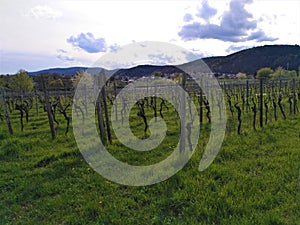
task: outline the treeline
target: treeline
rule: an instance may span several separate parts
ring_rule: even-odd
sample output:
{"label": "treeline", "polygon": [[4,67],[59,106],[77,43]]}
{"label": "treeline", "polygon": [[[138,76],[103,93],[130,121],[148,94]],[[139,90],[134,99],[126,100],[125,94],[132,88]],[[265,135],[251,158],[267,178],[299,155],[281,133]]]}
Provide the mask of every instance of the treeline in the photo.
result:
{"label": "treeline", "polygon": [[22,93],[22,92],[26,93],[30,92],[34,89],[38,90],[42,90],[43,85],[42,80],[43,79],[49,87],[53,89],[57,89],[61,88],[70,90],[74,88],[80,79],[80,78],[84,72],[82,70],[73,77],[69,75],[62,76],[58,74],[44,74],[36,76],[29,76],[27,72],[23,70],[20,70],[17,74],[13,75],[0,75],[0,87],[13,90],[14,91],[18,93]]}

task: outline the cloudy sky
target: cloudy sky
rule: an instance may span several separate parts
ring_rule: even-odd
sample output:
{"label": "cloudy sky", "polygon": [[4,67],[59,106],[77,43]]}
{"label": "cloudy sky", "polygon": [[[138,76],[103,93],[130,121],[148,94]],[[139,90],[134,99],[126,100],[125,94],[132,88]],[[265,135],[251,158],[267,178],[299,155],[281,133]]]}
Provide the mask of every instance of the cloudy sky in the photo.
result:
{"label": "cloudy sky", "polygon": [[1,0],[0,7],[0,74],[15,73],[20,69],[24,69],[28,71],[34,71],[52,67],[90,66],[105,53],[113,51],[121,46],[140,41],[158,41],[172,43],[192,51],[200,57],[226,55],[242,49],[270,44],[300,44],[300,0],[195,0],[191,1],[177,0],[173,1],[169,0],[163,1],[154,0],[150,1],[137,0],[133,1],[99,0],[88,1],[70,0],[64,1],[26,0]]}

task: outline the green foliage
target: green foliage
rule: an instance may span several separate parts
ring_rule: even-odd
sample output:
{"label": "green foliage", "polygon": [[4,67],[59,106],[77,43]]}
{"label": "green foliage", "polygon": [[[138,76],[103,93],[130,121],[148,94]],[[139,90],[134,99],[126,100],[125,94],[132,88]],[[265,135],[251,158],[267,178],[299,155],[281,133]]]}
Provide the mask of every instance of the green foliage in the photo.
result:
{"label": "green foliage", "polygon": [[247,74],[239,72],[236,76],[236,78],[241,79],[247,79]]}
{"label": "green foliage", "polygon": [[294,70],[290,71],[287,71],[287,76],[290,77],[297,77],[297,72]]}
{"label": "green foliage", "polygon": [[162,73],[161,75],[161,72],[155,72],[154,75],[154,77],[161,77]]}
{"label": "green foliage", "polygon": [[79,72],[74,76],[73,81],[73,87],[77,87],[78,84],[81,79],[84,78],[83,83],[84,84],[87,86],[93,86],[96,78],[94,77],[90,74],[85,71],[81,71]]}
{"label": "green foliage", "polygon": [[0,76],[0,87],[4,87],[5,83],[4,77],[2,76]]}
{"label": "green foliage", "polygon": [[50,76],[48,76],[47,79],[48,86],[53,87],[59,88],[60,87],[64,86],[62,79],[62,77],[60,75],[56,74]]}
{"label": "green foliage", "polygon": [[[205,224],[297,224],[300,218],[299,191],[295,201],[295,190],[299,161],[298,137],[300,126],[298,116],[289,120],[279,121],[261,130],[240,136],[232,135],[227,135],[220,153],[212,165],[205,172],[199,172],[197,168],[203,149],[202,144],[198,147],[190,162],[178,173],[169,179],[161,183],[145,187],[134,187],[118,185],[105,179],[91,169],[81,156],[73,136],[60,136],[54,141],[50,140],[47,121],[45,113],[41,113],[38,117],[32,118],[32,122],[38,126],[35,130],[27,129],[23,133],[16,131],[16,137],[7,137],[0,142],[0,169],[1,173],[0,188],[1,192],[0,215],[1,224]],[[136,151],[131,151],[126,157],[136,157]],[[18,117],[13,120],[14,127],[18,124]],[[5,126],[0,126],[0,133],[5,132]],[[119,148],[119,156],[124,152],[124,148]]]}
{"label": "green foliage", "polygon": [[286,76],[286,69],[285,71],[282,67],[278,67],[272,75],[271,77],[275,78],[276,77],[281,77]]}
{"label": "green foliage", "polygon": [[273,78],[278,78],[291,77],[295,77],[297,76],[297,72],[295,70],[291,71],[283,69],[282,67],[278,67],[275,71],[271,76]]}
{"label": "green foliage", "polygon": [[270,68],[266,67],[264,68],[259,69],[256,73],[256,78],[270,78],[274,71]]}
{"label": "green foliage", "polygon": [[[62,115],[57,114],[57,119],[60,123],[57,139],[51,140],[46,113],[40,104],[39,114],[30,113],[30,119],[23,132],[16,129],[14,136],[9,136],[5,122],[0,120],[0,209],[0,224],[192,224],[245,224],[298,224],[300,216],[300,190],[297,186],[297,177],[299,173],[299,147],[300,115],[291,115],[285,120],[279,118],[263,128],[253,131],[247,119],[248,114],[243,114],[244,123],[241,136],[234,133],[227,133],[220,152],[211,166],[203,172],[198,172],[199,160],[203,155],[210,132],[210,127],[206,123],[202,127],[198,146],[190,162],[178,173],[166,181],[146,187],[135,187],[119,185],[101,177],[85,161],[78,150],[73,134],[64,135],[64,121]],[[125,147],[115,139],[108,149],[114,157],[132,165],[148,165],[166,158],[171,153],[179,138],[178,129],[180,122],[172,107],[163,111],[168,129],[169,140],[162,142],[162,148],[144,152],[133,151]],[[133,133],[142,138],[143,126],[142,119],[137,117],[137,106],[130,110],[130,125]],[[14,111],[11,114],[13,128],[19,125],[18,113]],[[153,114],[150,107],[145,109],[149,119]]]}
{"label": "green foliage", "polygon": [[0,87],[8,87],[9,81],[11,78],[11,76],[5,75],[0,75]]}
{"label": "green foliage", "polygon": [[183,75],[184,74],[180,73],[178,74],[172,78],[173,82],[174,80],[175,82],[180,84],[182,81],[182,77]]}
{"label": "green foliage", "polygon": [[27,93],[32,91],[33,89],[33,82],[32,80],[24,70],[20,70],[10,81],[9,83],[9,87],[15,91],[15,92],[20,93]]}

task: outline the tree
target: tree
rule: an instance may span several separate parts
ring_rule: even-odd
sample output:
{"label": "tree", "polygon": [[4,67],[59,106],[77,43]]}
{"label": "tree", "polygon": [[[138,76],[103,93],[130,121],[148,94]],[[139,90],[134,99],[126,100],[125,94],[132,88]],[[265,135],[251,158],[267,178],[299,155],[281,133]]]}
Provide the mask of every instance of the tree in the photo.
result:
{"label": "tree", "polygon": [[244,73],[239,72],[236,76],[236,78],[241,79],[246,79],[247,77],[248,76]]}
{"label": "tree", "polygon": [[10,81],[9,87],[13,89],[15,91],[19,93],[27,93],[32,91],[33,89],[33,82],[32,80],[24,70],[20,70]]}
{"label": "tree", "polygon": [[3,76],[0,76],[0,88],[5,86],[5,81]]}
{"label": "tree", "polygon": [[181,77],[184,75],[181,73],[177,74],[172,78],[173,81],[177,83],[181,83]]}
{"label": "tree", "polygon": [[154,75],[154,77],[162,77],[162,73],[160,72],[155,72]]}
{"label": "tree", "polygon": [[262,68],[257,71],[256,74],[256,78],[263,78],[261,79],[266,78],[270,78],[274,71],[270,68],[266,67],[267,68]]}
{"label": "tree", "polygon": [[271,76],[273,78],[288,77],[295,77],[297,76],[297,72],[295,70],[291,71],[283,69],[282,67],[278,67],[275,71]]}
{"label": "tree", "polygon": [[64,87],[66,87],[68,89],[72,88],[72,76],[68,75],[65,75],[62,79],[62,80]]}
{"label": "tree", "polygon": [[9,75],[0,75],[0,87],[4,87],[8,88],[9,81],[11,78],[11,76]]}
{"label": "tree", "polygon": [[61,76],[58,74],[49,74],[49,76],[47,78],[47,82],[50,87],[55,88],[59,88],[63,86],[62,76]]}
{"label": "tree", "polygon": [[81,71],[77,72],[73,79],[73,87],[76,88],[79,82],[83,77],[84,79],[84,83],[82,84],[88,87],[92,87],[93,86],[95,81],[93,76],[87,72],[85,71]]}
{"label": "tree", "polygon": [[294,70],[290,71],[287,71],[287,76],[291,77],[292,78],[298,77],[297,76],[297,72]]}
{"label": "tree", "polygon": [[286,70],[282,69],[284,68],[280,66],[280,68],[279,66],[271,76],[272,78],[281,77],[285,76],[286,72]]}

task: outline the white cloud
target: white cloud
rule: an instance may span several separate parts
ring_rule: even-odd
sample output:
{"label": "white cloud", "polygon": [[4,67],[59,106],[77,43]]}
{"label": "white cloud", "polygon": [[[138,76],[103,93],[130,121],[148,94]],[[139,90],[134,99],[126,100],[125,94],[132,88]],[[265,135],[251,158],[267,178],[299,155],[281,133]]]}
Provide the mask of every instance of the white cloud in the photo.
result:
{"label": "white cloud", "polygon": [[[0,25],[1,29],[0,38],[0,73],[7,71],[14,72],[21,68],[32,70],[56,66],[62,66],[66,63],[74,65],[81,64],[89,66],[107,51],[114,51],[120,47],[130,43],[134,40],[138,42],[143,41],[155,41],[170,42],[196,52],[199,56],[228,55],[227,49],[236,49],[240,46],[254,46],[268,44],[265,40],[258,37],[274,37],[278,38],[273,44],[300,44],[300,0],[253,0],[253,4],[244,4],[244,12],[241,7],[234,7],[243,11],[235,14],[244,18],[232,18],[233,14],[228,14],[225,25],[221,24],[225,12],[234,12],[230,8],[230,0],[169,1],[126,1],[85,1],[81,0],[71,1],[54,0],[50,1],[32,0],[1,0],[0,15]],[[249,21],[256,22],[257,28],[244,31],[246,37],[251,37],[242,43],[225,42],[219,39],[207,39],[199,38],[189,41],[182,40],[178,33],[182,27],[193,22],[201,22],[201,28],[226,27],[236,26],[241,23],[247,27],[252,25]],[[72,36],[76,39],[80,33],[86,34],[88,41],[84,42],[74,42],[70,44],[66,40]],[[88,31],[92,34],[94,38],[87,36]],[[202,8],[208,8],[210,11],[201,11]],[[79,46],[86,50],[78,51]],[[245,11],[252,15],[250,19]],[[191,28],[194,33],[200,32]],[[233,31],[241,31],[233,27]],[[203,37],[203,32],[197,36]],[[213,35],[207,32],[210,38]],[[105,40],[102,44],[101,39]],[[18,55],[19,51],[23,54]],[[241,0],[245,2],[250,0]],[[92,54],[88,52],[96,52]]]}
{"label": "white cloud", "polygon": [[54,20],[62,16],[62,13],[59,11],[48,6],[44,5],[38,5],[32,8],[31,8],[28,14],[32,17],[36,19],[43,19]]}
{"label": "white cloud", "polygon": [[[229,10],[224,12],[221,17],[221,21],[219,25],[212,23],[206,23],[204,24],[197,21],[192,21],[188,24],[184,25],[178,33],[181,38],[186,41],[190,40],[201,39],[215,39],[227,42],[244,42],[254,40],[258,42],[269,41],[274,41],[278,38],[271,37],[266,35],[265,32],[258,28],[258,21],[253,19],[253,14],[245,9],[246,5],[253,3],[252,0],[231,0]],[[218,12],[216,9],[209,6],[207,2],[208,1],[204,1],[201,8],[198,13],[197,16],[207,21]]]}
{"label": "white cloud", "polygon": [[94,36],[92,33],[88,32],[89,33],[80,33],[80,34],[76,36],[72,36],[67,39],[67,42],[71,44],[75,47],[77,47],[89,53],[92,53],[105,52],[107,48],[106,45],[105,39],[103,38],[94,38]]}

